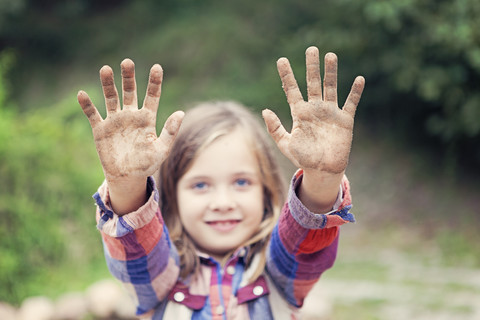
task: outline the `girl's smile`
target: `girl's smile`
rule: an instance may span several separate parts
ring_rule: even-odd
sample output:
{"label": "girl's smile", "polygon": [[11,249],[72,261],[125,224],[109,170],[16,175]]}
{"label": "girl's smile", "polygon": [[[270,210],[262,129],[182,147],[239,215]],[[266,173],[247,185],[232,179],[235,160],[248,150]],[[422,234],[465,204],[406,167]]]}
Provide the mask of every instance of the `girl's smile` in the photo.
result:
{"label": "girl's smile", "polygon": [[177,185],[178,208],[181,221],[186,231],[195,243],[198,249],[219,260],[226,254],[240,247],[258,231],[264,213],[263,187],[259,173],[258,162],[242,131],[237,130],[219,137],[201,150],[191,166],[180,179]]}
{"label": "girl's smile", "polygon": [[222,232],[228,232],[234,229],[241,221],[242,220],[219,220],[217,221],[207,221],[206,223],[211,226],[211,227],[217,231]]}

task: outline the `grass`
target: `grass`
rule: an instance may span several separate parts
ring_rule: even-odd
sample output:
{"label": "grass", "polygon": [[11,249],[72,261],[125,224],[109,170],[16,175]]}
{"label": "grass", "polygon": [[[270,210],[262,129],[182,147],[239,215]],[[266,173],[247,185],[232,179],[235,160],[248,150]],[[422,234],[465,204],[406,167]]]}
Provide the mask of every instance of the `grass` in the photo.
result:
{"label": "grass", "polygon": [[56,300],[61,295],[68,292],[83,292],[92,284],[97,281],[112,277],[107,268],[103,256],[101,259],[95,260],[88,264],[65,265],[60,268],[53,268],[49,270],[46,270],[39,275],[39,279],[35,283],[35,285],[28,288],[29,291],[32,296],[39,295],[44,295]]}
{"label": "grass", "polygon": [[421,253],[403,252],[398,248],[388,244],[381,243],[381,237],[389,237],[385,233],[377,234],[379,242],[357,248],[354,239],[343,239],[336,265],[323,276],[317,286],[332,303],[331,319],[339,320],[359,319],[445,319],[446,314],[448,319],[475,319],[480,309],[478,303],[480,299],[480,283],[468,280],[480,277],[479,269],[461,268],[451,268],[446,266],[438,259],[436,264],[431,261],[427,263],[421,259]]}
{"label": "grass", "polygon": [[333,308],[331,318],[336,320],[359,319],[476,319],[480,313],[480,256],[480,243],[478,207],[478,188],[473,177],[463,179],[461,184],[445,175],[438,162],[432,162],[432,156],[414,148],[410,149],[387,137],[373,136],[359,125],[357,129],[349,168],[347,174],[351,182],[354,205],[352,211],[356,214],[357,224],[342,226],[339,252],[335,266],[324,274],[318,285],[319,292],[332,301]]}

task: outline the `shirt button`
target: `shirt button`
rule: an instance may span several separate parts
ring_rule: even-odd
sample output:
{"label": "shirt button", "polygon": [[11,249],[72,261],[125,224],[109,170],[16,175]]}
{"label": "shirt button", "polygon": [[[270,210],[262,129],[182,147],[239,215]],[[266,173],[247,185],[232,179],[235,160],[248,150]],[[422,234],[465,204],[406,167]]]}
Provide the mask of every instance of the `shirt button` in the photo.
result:
{"label": "shirt button", "polygon": [[256,296],[261,296],[259,295],[263,294],[264,290],[262,286],[255,286],[253,290],[253,294]]}
{"label": "shirt button", "polygon": [[216,314],[220,315],[224,313],[224,307],[220,305],[218,306],[217,306],[215,310],[216,312]]}
{"label": "shirt button", "polygon": [[173,297],[176,302],[182,302],[185,298],[185,297],[184,293],[180,292],[176,292],[174,295],[174,297]]}
{"label": "shirt button", "polygon": [[228,266],[226,270],[226,272],[230,275],[234,275],[235,271],[235,267],[233,266]]}

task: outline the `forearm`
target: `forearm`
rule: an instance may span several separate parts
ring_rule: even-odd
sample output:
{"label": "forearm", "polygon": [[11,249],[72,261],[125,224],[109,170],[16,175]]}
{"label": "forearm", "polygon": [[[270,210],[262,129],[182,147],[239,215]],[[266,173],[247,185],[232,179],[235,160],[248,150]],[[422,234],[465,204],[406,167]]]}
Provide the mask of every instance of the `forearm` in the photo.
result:
{"label": "forearm", "polygon": [[178,255],[169,238],[168,233],[158,206],[158,197],[153,178],[148,178],[145,193],[149,194],[147,202],[137,210],[122,216],[118,216],[112,212],[109,195],[110,191],[105,182],[94,196],[98,206],[97,215],[97,227],[101,232],[107,264],[112,275],[126,284],[126,288],[130,290],[138,306],[138,313],[142,313],[155,307],[160,301],[165,299],[178,278],[179,270]]}
{"label": "forearm", "polygon": [[[337,230],[333,229],[346,223],[355,221],[353,215],[348,211],[351,207],[351,199],[349,183],[346,177],[342,179],[335,194],[335,199],[332,203],[330,212],[323,214],[314,213],[308,208],[299,196],[298,191],[304,183],[304,176],[301,170],[294,175],[289,188],[288,201],[284,207],[278,223],[278,230],[282,243],[285,244],[291,254],[306,253],[312,253],[321,250],[330,244],[336,236]],[[322,231],[327,229],[332,229],[327,232]]]}
{"label": "forearm", "polygon": [[344,172],[334,174],[321,171],[311,170],[304,170],[302,181],[297,191],[298,197],[303,204],[313,213],[326,213],[332,210],[334,204],[338,196],[344,174]]}
{"label": "forearm", "polygon": [[334,263],[336,256],[338,240],[338,227],[312,230],[308,230],[299,225],[288,212],[282,215],[279,224],[273,232],[267,256],[267,269],[272,279],[283,293],[288,302],[297,307],[302,306],[304,299],[325,270],[329,269]]}
{"label": "forearm", "polygon": [[113,210],[118,216],[122,216],[130,212],[136,211],[138,209],[146,203],[148,199],[147,188],[147,177],[143,178],[131,178],[125,179],[107,180],[110,199],[110,204]]}
{"label": "forearm", "polygon": [[339,226],[345,223],[354,221],[353,215],[348,212],[351,205],[348,180],[344,177],[341,183],[342,190],[339,197],[340,184],[336,187],[336,199],[332,205],[334,210],[328,214],[316,214],[310,211],[298,197],[298,191],[303,181],[302,171],[298,171],[294,176],[290,186],[288,203],[284,206],[282,214],[276,227],[273,231],[268,252],[267,267],[272,278],[283,292],[288,301],[293,305],[300,306],[304,298],[323,272],[332,266],[335,260],[337,250]]}

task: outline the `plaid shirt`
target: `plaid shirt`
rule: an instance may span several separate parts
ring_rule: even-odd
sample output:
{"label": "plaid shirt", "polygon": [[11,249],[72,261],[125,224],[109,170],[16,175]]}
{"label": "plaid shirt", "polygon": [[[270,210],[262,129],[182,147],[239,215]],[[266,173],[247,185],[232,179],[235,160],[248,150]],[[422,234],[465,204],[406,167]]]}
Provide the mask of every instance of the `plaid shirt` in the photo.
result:
{"label": "plaid shirt", "polygon": [[97,204],[97,227],[101,231],[107,264],[111,273],[125,285],[137,306],[137,315],[144,319],[297,319],[304,299],[323,272],[333,265],[337,252],[339,225],[356,220],[350,212],[351,200],[348,180],[344,178],[334,210],[326,214],[313,214],[301,203],[295,192],[302,179],[302,173],[300,169],[293,177],[287,201],[284,206],[279,220],[272,233],[267,253],[266,270],[254,283],[247,283],[260,257],[254,257],[250,268],[245,269],[245,258],[248,248],[241,248],[232,255],[223,267],[209,256],[199,253],[201,266],[199,275],[193,281],[179,281],[179,258],[176,249],[171,241],[158,206],[158,195],[153,178],[148,179],[147,190],[151,195],[146,204],[136,211],[120,217],[115,214],[109,205],[109,195],[105,182],[94,196]]}

